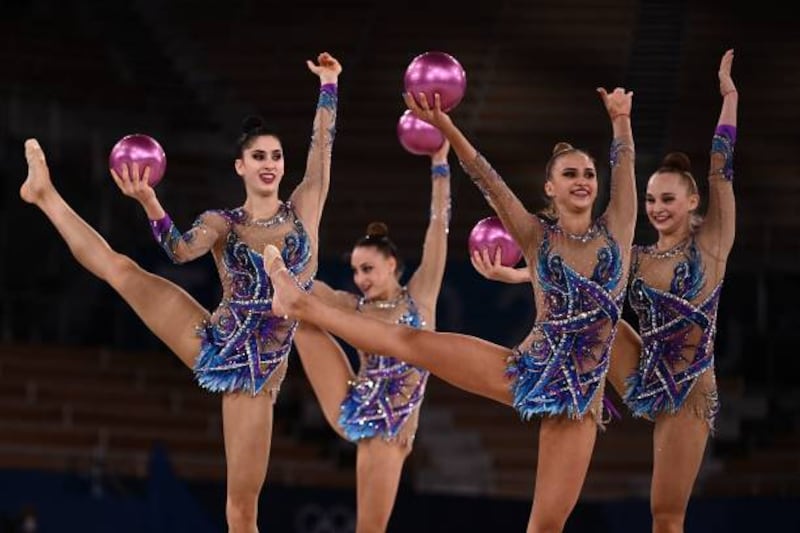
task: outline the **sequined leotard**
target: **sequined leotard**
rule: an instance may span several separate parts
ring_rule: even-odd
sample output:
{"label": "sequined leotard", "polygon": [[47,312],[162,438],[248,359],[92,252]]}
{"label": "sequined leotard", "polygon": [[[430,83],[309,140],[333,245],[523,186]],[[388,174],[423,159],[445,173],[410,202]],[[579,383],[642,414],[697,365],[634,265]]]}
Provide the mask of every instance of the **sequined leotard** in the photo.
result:
{"label": "sequined leotard", "polygon": [[[222,284],[222,301],[204,324],[198,324],[198,332],[201,338],[201,350],[194,367],[196,379],[202,387],[215,392],[245,392],[255,395],[264,390],[275,396],[285,375],[288,358],[297,323],[274,315],[271,310],[272,285],[265,269],[261,252],[268,243],[279,247],[287,267],[306,290],[311,287],[317,268],[316,237],[320,213],[328,185],[332,142],[335,132],[337,94],[335,83],[321,86],[305,177],[288,201],[281,203],[277,213],[268,219],[253,220],[243,208],[208,211],[199,216],[189,231],[182,235],[168,216],[151,223],[154,235],[169,257],[176,263],[192,260],[211,250]],[[305,225],[301,219],[302,212],[309,213]]]}
{"label": "sequined leotard", "polygon": [[586,234],[570,235],[555,222],[529,213],[480,153],[473,162],[461,163],[492,205],[505,226],[522,248],[533,284],[536,310],[535,323],[529,335],[514,349],[507,368],[515,408],[523,419],[539,416],[564,414],[572,418],[582,418],[588,411],[600,424],[602,399],[610,352],[623,302],[636,213],[636,194],[633,168],[634,154],[632,137],[614,139],[611,151],[612,178],[610,203],[605,213],[596,220]]}
{"label": "sequined leotard", "polygon": [[[348,439],[352,441],[379,436],[387,440],[397,439],[402,432],[402,440],[413,438],[417,425],[418,411],[423,399],[429,372],[391,357],[376,354],[360,353],[360,365],[358,375],[350,384],[349,391],[341,407],[339,424]],[[422,328],[426,325],[413,299],[404,287],[401,298],[391,304],[398,309],[391,314],[401,313],[396,323],[415,328]],[[357,310],[362,311],[371,304],[360,298]]]}
{"label": "sequined leotard", "polygon": [[670,250],[660,252],[653,246],[635,246],[631,273],[630,302],[637,314],[643,347],[637,372],[628,378],[625,401],[635,415],[652,419],[660,413],[674,413],[687,406],[706,419],[712,429],[719,408],[714,372],[714,350],[717,308],[723,282],[728,243],[732,243],[735,217],[732,187],[732,162],[735,127],[718,127],[712,146],[712,168],[718,168],[710,174],[709,206],[704,222],[688,239]]}
{"label": "sequined leotard", "polygon": [[[376,437],[406,445],[412,444],[418,425],[419,411],[423,401],[429,374],[427,370],[403,362],[392,357],[359,351],[360,365],[358,374],[349,385],[348,392],[340,408],[339,426],[350,441]],[[432,166],[432,193],[429,225],[426,232],[420,264],[397,299],[389,301],[369,301],[363,297],[356,299],[355,306],[358,311],[383,320],[421,329],[435,329],[436,304],[441,287],[447,256],[447,238],[450,216],[450,170],[447,164]]]}

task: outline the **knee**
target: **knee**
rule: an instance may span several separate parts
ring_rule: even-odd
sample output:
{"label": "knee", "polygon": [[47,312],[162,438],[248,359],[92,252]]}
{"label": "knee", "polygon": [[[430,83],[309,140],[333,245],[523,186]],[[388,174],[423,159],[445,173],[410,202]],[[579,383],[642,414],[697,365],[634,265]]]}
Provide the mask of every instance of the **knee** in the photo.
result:
{"label": "knee", "polygon": [[547,518],[536,520],[530,524],[527,530],[527,533],[562,533],[565,525],[565,520],[558,520],[554,517],[549,519]]}
{"label": "knee", "polygon": [[246,532],[254,531],[256,527],[258,495],[258,492],[234,492],[228,494],[226,505],[226,517],[230,532],[233,533],[241,531]]}
{"label": "knee", "polygon": [[685,510],[678,508],[673,505],[669,505],[656,503],[651,506],[651,512],[654,526],[653,531],[657,533],[678,533],[683,532],[684,521],[685,517]]}
{"label": "knee", "polygon": [[384,513],[374,507],[369,509],[359,509],[357,518],[356,531],[355,533],[385,533],[387,529],[389,520],[388,513]]}
{"label": "knee", "polygon": [[529,533],[562,533],[569,515],[573,507],[568,507],[562,502],[557,503],[539,502],[535,502],[532,509],[527,531]]}
{"label": "knee", "polygon": [[123,284],[127,279],[140,268],[137,263],[127,256],[116,252],[113,252],[107,265],[107,282],[114,287]]}

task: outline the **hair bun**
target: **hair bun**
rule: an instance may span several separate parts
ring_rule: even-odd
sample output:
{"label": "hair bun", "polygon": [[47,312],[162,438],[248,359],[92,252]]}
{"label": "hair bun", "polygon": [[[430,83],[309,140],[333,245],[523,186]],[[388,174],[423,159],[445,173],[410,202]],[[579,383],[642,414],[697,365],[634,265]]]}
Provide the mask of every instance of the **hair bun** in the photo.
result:
{"label": "hair bun", "polygon": [[252,115],[245,118],[242,123],[242,133],[249,133],[253,131],[265,127],[265,122],[262,117],[256,115]]}
{"label": "hair bun", "polygon": [[389,233],[388,227],[385,223],[381,222],[371,222],[367,227],[366,233],[367,237],[376,238],[387,237]]}
{"label": "hair bun", "polygon": [[554,155],[564,152],[569,151],[575,149],[570,143],[561,141],[557,143],[554,147],[552,153]]}
{"label": "hair bun", "polygon": [[666,155],[662,161],[662,167],[672,168],[679,171],[685,172],[689,172],[691,168],[691,163],[688,155],[682,152],[671,152]]}

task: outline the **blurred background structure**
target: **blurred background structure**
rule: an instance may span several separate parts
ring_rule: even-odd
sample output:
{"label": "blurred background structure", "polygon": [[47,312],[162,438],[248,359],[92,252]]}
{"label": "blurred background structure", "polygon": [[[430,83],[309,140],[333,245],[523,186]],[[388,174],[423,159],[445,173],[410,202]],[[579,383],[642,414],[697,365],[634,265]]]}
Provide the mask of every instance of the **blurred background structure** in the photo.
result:
{"label": "blurred background structure", "polygon": [[[544,166],[554,144],[564,139],[595,154],[604,179],[611,127],[594,88],[622,86],[635,91],[633,119],[640,191],[665,152],[678,149],[689,154],[702,189],[720,101],[715,70],[725,49],[736,49],[733,75],[741,96],[736,154],[737,236],[720,305],[717,356],[722,407],[717,436],[709,446],[690,509],[687,531],[746,531],[783,522],[785,531],[800,530],[795,509],[800,498],[800,209],[800,17],[768,2],[637,0],[503,0],[476,4],[321,0],[201,2],[187,0],[112,2],[4,0],[0,5],[0,359],[0,529],[12,532],[25,514],[45,531],[224,531],[224,459],[218,398],[195,387],[192,377],[111,290],[80,268],[42,214],[18,199],[24,174],[23,139],[38,137],[62,194],[116,249],[135,258],[145,268],[176,281],[210,309],[216,305],[218,281],[210,257],[174,267],[155,244],[140,206],[119,194],[107,170],[108,151],[121,136],[136,132],[151,134],[165,147],[169,165],[158,195],[180,229],[205,209],[239,206],[244,192],[233,170],[233,146],[243,117],[258,112],[281,134],[287,158],[286,195],[301,178],[319,84],[303,63],[326,50],[343,62],[331,189],[322,223],[320,278],[340,288],[352,288],[346,255],[371,220],[385,221],[408,264],[417,261],[428,213],[429,159],[404,152],[394,130],[404,107],[401,97],[403,71],[413,57],[428,50],[444,50],[459,59],[467,73],[467,93],[452,115],[531,210],[539,208]],[[535,423],[523,424],[512,410],[460,391],[434,378],[429,384],[414,452],[410,458],[390,531],[522,531],[528,514],[535,469]],[[354,514],[354,446],[339,441],[325,424],[295,354],[278,403],[267,487],[262,497],[261,528],[272,531],[350,531]],[[450,258],[439,308],[439,329],[466,332],[512,346],[528,332],[533,315],[529,288],[488,282],[472,270],[465,251],[469,229],[492,211],[454,160]],[[625,416],[600,435],[582,499],[566,531],[649,531],[647,499],[651,461],[651,425]],[[653,238],[642,209],[636,241]]]}

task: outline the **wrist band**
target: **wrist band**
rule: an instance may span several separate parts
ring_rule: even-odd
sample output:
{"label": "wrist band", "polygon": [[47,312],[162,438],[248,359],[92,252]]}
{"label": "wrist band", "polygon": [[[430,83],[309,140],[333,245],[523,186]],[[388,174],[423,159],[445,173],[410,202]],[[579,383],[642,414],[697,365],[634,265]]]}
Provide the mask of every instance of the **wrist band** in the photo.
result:
{"label": "wrist band", "polygon": [[633,145],[626,142],[618,138],[614,138],[612,141],[609,152],[609,161],[612,168],[616,166],[619,161],[619,156],[621,151],[627,149],[633,150],[634,149]]}
{"label": "wrist band", "polygon": [[733,155],[737,128],[732,125],[721,124],[716,127],[712,142],[711,153],[718,153],[722,154],[725,160],[722,169],[718,169],[712,170],[711,174],[722,174],[723,178],[728,181],[732,181],[734,173],[733,170]]}
{"label": "wrist band", "polygon": [[448,163],[432,165],[431,170],[431,174],[433,178],[446,177],[450,175],[450,168]]}
{"label": "wrist band", "polygon": [[335,110],[337,106],[338,96],[338,86],[334,83],[326,83],[322,85],[321,84],[317,107],[325,108],[331,110]]}

